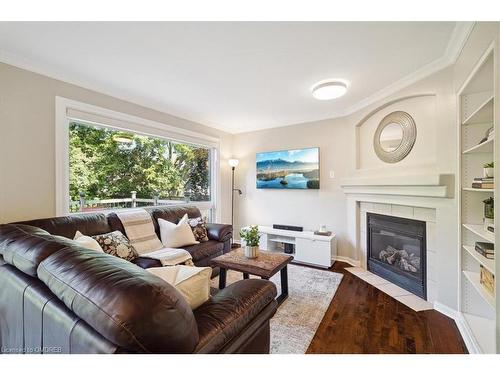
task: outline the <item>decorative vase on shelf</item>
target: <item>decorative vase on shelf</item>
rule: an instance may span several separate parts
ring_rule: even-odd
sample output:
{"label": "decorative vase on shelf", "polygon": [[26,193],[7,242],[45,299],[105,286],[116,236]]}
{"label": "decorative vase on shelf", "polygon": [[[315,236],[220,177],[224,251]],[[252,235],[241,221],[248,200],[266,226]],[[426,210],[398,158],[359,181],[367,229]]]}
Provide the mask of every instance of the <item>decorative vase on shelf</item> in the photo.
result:
{"label": "decorative vase on shelf", "polygon": [[494,224],[494,199],[493,197],[489,197],[489,198],[483,201],[484,205],[484,230],[488,230],[487,229],[488,226]]}
{"label": "decorative vase on shelf", "polygon": [[246,246],[245,245],[244,250],[245,257],[252,259],[252,258],[256,258],[258,257],[259,247],[257,246]]}
{"label": "decorative vase on shelf", "polygon": [[490,168],[483,168],[483,176],[486,178],[490,178],[494,177],[494,168],[488,167]]}
{"label": "decorative vase on shelf", "polygon": [[483,166],[483,174],[484,178],[493,178],[494,176],[494,162],[488,162],[490,163],[485,163]]}

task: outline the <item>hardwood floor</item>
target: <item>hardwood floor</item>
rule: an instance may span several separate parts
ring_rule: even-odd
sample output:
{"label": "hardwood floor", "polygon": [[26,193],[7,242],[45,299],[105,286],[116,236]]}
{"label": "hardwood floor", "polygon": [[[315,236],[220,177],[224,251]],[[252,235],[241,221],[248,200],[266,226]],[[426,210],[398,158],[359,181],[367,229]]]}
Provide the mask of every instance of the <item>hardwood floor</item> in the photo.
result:
{"label": "hardwood floor", "polygon": [[357,353],[384,353],[388,354],[427,353],[467,353],[467,349],[453,320],[434,310],[418,312],[414,311],[345,270],[350,265],[337,261],[331,269],[335,272],[343,273],[344,277],[306,353],[342,353],[346,354]]}

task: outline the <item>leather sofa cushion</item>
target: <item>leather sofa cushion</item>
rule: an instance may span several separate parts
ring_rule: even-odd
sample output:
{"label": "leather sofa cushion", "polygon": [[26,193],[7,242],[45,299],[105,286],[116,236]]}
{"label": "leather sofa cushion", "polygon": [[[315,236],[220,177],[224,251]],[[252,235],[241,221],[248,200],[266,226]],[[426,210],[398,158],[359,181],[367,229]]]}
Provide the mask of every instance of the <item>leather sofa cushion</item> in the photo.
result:
{"label": "leather sofa cushion", "polygon": [[83,234],[89,236],[110,232],[112,231],[105,214],[101,213],[86,213],[88,214],[76,215],[72,215],[61,217],[34,220],[19,222],[14,224],[20,224],[34,226],[45,230],[51,234],[73,239],[77,230]]}
{"label": "leather sofa cushion", "polygon": [[166,206],[164,207],[145,207],[145,210],[151,214],[155,228],[155,231],[160,239],[160,233],[158,221],[158,218],[161,218],[170,222],[177,223],[186,213],[188,216],[188,218],[193,218],[200,217],[201,213],[197,207],[193,206]]}
{"label": "leather sofa cushion", "polygon": [[156,259],[149,258],[143,257],[137,257],[136,259],[132,260],[132,264],[133,263],[140,267],[144,269],[156,267],[162,267],[162,265],[160,261]]}
{"label": "leather sofa cushion", "polygon": [[209,241],[189,246],[182,247],[190,253],[193,259],[193,262],[197,263],[196,262],[205,258],[211,258],[219,255],[223,253],[224,244],[220,242],[213,240],[209,240]]}
{"label": "leather sofa cushion", "polygon": [[276,286],[271,282],[267,280],[255,279],[250,279],[236,282],[232,284],[220,291],[208,301],[195,310],[194,313],[198,326],[198,330],[200,339],[196,351],[199,352],[217,352],[234,338],[255,318],[270,304],[274,306],[273,310],[275,311],[277,304],[275,300],[277,293]]}
{"label": "leather sofa cushion", "polygon": [[41,262],[49,256],[66,247],[72,245],[72,241],[62,237],[56,237],[51,235],[46,231],[42,229],[26,225],[14,224],[0,225],[0,238],[2,238],[0,245],[0,253],[3,257],[5,262],[12,265],[21,271],[31,276],[37,276],[37,268]]}
{"label": "leather sofa cushion", "polygon": [[222,241],[222,242],[230,239],[232,235],[232,226],[227,224],[226,224],[207,223],[206,225],[209,239],[218,241]]}
{"label": "leather sofa cushion", "polygon": [[159,278],[129,262],[112,256],[81,248],[69,247],[63,251],[57,252],[43,261],[38,267],[38,276],[63,303],[90,326],[111,342],[129,351],[147,353],[185,353],[192,352],[198,341],[197,326],[191,309],[182,296],[171,286]]}

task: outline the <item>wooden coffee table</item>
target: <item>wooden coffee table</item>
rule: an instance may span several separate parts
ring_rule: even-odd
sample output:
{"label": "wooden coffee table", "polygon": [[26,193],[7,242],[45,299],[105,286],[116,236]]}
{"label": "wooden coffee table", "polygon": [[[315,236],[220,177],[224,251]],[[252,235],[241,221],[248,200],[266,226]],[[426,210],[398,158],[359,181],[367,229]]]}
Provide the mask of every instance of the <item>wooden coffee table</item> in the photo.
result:
{"label": "wooden coffee table", "polygon": [[227,270],[232,270],[242,272],[244,279],[248,279],[250,274],[268,280],[280,270],[281,282],[281,294],[276,298],[279,305],[288,297],[288,284],[287,265],[293,260],[293,256],[285,254],[260,250],[258,257],[251,259],[244,256],[244,249],[239,248],[212,259],[212,265],[216,267],[220,267],[219,282],[219,289],[224,289],[226,285]]}

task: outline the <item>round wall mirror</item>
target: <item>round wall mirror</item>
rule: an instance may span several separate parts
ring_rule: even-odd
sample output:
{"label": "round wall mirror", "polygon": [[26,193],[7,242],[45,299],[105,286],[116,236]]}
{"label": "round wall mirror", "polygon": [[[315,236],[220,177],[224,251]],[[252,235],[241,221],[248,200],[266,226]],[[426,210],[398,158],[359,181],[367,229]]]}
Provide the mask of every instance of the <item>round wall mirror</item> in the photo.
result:
{"label": "round wall mirror", "polygon": [[380,135],[380,144],[383,150],[387,152],[391,152],[398,148],[401,143],[403,136],[403,130],[400,124],[396,123],[390,123],[383,128]]}
{"label": "round wall mirror", "polygon": [[414,145],[416,138],[416,126],[414,120],[408,113],[401,111],[397,111],[391,113],[384,117],[378,126],[374,138],[374,150],[378,157],[384,162],[393,163],[400,161],[408,155]]}

